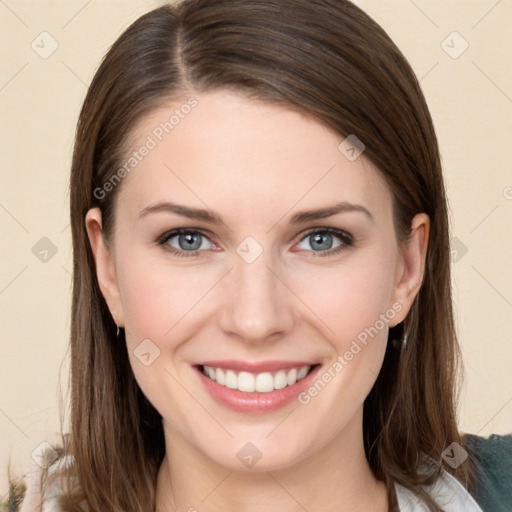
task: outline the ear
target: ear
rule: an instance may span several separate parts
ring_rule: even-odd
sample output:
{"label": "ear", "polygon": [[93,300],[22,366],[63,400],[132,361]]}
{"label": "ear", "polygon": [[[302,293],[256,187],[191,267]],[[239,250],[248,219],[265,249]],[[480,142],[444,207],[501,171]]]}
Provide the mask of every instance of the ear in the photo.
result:
{"label": "ear", "polygon": [[95,260],[97,277],[100,289],[116,324],[120,327],[124,326],[124,318],[121,297],[115,272],[114,259],[113,250],[105,245],[102,228],[102,217],[101,210],[97,207],[89,210],[86,215],[85,220],[86,228],[93,255]]}
{"label": "ear", "polygon": [[426,257],[429,237],[430,225],[430,218],[424,213],[416,215],[412,220],[410,237],[406,242],[400,254],[400,258],[396,268],[395,280],[395,284],[390,305],[397,303],[401,304],[402,308],[390,325],[392,327],[403,321],[409,312],[414,300],[420,289],[424,278]]}

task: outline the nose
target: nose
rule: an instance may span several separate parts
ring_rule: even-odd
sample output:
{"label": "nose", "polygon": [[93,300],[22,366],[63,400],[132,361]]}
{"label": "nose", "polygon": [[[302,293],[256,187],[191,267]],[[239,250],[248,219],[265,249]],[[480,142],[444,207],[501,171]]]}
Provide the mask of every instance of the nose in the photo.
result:
{"label": "nose", "polygon": [[262,343],[282,337],[292,330],[294,324],[293,295],[292,291],[286,286],[286,282],[272,266],[271,262],[264,252],[256,261],[249,263],[236,256],[234,266],[229,274],[225,283],[225,293],[220,316],[220,326],[227,335],[234,336],[248,343]]}

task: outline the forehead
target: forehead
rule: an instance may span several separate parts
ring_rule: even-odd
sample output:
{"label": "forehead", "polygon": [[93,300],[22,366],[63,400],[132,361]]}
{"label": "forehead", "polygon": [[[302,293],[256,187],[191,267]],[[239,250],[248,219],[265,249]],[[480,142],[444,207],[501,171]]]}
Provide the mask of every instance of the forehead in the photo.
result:
{"label": "forehead", "polygon": [[121,196],[127,199],[120,204],[133,205],[140,210],[152,202],[174,199],[198,207],[219,207],[240,217],[245,215],[254,216],[254,208],[277,215],[297,204],[302,208],[346,200],[370,205],[376,215],[386,215],[390,212],[391,198],[389,190],[380,174],[362,154],[357,160],[348,159],[341,145],[345,138],[311,118],[283,107],[248,99],[235,93],[221,91],[194,95],[194,99],[187,98],[159,108],[141,120],[133,132],[131,146],[125,161],[132,160],[133,167],[123,180]]}

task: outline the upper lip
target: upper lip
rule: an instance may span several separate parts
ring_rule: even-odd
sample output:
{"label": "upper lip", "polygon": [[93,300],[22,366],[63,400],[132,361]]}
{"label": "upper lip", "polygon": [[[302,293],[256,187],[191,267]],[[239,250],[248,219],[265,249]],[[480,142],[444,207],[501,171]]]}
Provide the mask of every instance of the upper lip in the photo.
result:
{"label": "upper lip", "polygon": [[229,369],[237,371],[245,371],[251,373],[258,373],[278,371],[282,369],[299,368],[306,366],[314,366],[316,363],[309,361],[268,361],[254,362],[235,360],[223,360],[221,361],[207,361],[199,363],[197,366],[207,366],[216,368]]}

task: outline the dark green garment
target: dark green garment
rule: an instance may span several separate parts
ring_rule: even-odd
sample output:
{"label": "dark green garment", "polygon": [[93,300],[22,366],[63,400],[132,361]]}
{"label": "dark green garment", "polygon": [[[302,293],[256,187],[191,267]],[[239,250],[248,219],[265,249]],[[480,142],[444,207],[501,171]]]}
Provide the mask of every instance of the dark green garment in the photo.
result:
{"label": "dark green garment", "polygon": [[474,453],[477,460],[477,479],[475,488],[470,492],[484,512],[512,512],[512,433],[507,435],[499,435],[493,434],[486,438],[470,434],[464,434],[463,439],[470,451]]}

